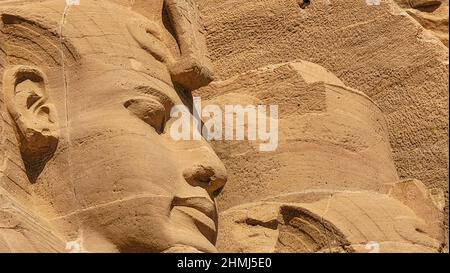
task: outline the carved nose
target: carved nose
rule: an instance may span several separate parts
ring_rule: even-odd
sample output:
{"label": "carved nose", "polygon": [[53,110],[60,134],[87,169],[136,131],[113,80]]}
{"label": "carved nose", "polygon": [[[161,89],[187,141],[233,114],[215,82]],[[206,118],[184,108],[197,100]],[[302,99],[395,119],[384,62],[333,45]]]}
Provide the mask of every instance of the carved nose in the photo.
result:
{"label": "carved nose", "polygon": [[210,196],[214,197],[218,195],[226,183],[227,179],[225,168],[220,166],[215,167],[198,164],[184,171],[183,175],[185,179],[191,186],[204,188],[210,195]]}

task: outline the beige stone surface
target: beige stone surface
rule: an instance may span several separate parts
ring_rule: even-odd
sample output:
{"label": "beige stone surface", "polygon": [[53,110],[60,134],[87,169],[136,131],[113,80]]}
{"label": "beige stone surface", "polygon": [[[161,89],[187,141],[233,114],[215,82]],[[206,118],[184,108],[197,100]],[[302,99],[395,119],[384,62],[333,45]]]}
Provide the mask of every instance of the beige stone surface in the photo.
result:
{"label": "beige stone surface", "polygon": [[419,22],[425,28],[430,31],[442,41],[448,48],[449,38],[449,0],[395,0],[399,5],[407,11],[407,13]]}
{"label": "beige stone surface", "polygon": [[290,194],[307,190],[368,190],[379,191],[384,188],[384,184],[393,182],[399,179],[392,159],[384,117],[377,105],[363,93],[345,86],[340,80],[320,66],[303,61],[270,66],[257,70],[248,72],[223,82],[216,82],[194,93],[205,99],[213,97],[208,103],[221,105],[248,104],[276,104],[279,108],[279,137],[278,148],[273,152],[262,152],[258,150],[257,142],[226,141],[214,143],[215,150],[228,168],[229,174],[229,183],[220,196],[219,206],[224,209],[250,201],[286,194]]}
{"label": "beige stone surface", "polygon": [[[320,65],[332,72],[348,86],[366,94],[377,104],[385,116],[395,165],[400,178],[418,178],[429,188],[443,190],[447,204],[444,225],[448,225],[448,48],[431,32],[427,30],[394,1],[380,1],[380,6],[368,6],[365,1],[338,1],[316,0],[302,10],[297,0],[264,0],[260,1],[214,0],[199,0],[199,6],[203,16],[208,38],[208,46],[216,73],[216,78],[223,81],[247,71],[294,60],[306,60]],[[447,5],[445,1],[440,7],[444,9]]]}
{"label": "beige stone surface", "polygon": [[428,187],[440,187],[447,190],[448,146],[448,49],[433,36],[426,31],[392,1],[381,1],[381,6],[367,6],[366,1],[333,1],[317,0],[304,9],[299,9],[296,0],[235,1],[231,0],[200,0],[199,3],[207,30],[209,47],[218,80],[225,80],[235,75],[270,65],[299,59],[309,61],[321,65],[333,73],[348,86],[363,92],[376,102],[386,116],[395,161],[401,178],[414,177],[422,180]]}
{"label": "beige stone surface", "polygon": [[58,252],[65,252],[66,245],[63,239],[56,234],[51,226],[43,219],[37,217],[35,212],[27,210],[16,200],[11,197],[5,192],[0,192],[0,253],[36,252],[45,252],[49,253]]}
{"label": "beige stone surface", "polygon": [[[0,252],[382,252],[448,252],[448,68],[448,1],[414,0],[381,0],[379,5],[370,5],[364,0],[339,1],[329,0],[300,1],[296,0],[80,0],[80,5],[67,5],[65,0],[0,0]],[[249,139],[238,141],[174,140],[169,131],[175,121],[170,114],[174,105],[192,106],[194,96],[200,96],[204,105],[218,105],[222,110],[228,105],[278,105],[278,147],[269,153],[258,150],[262,142]]]}
{"label": "beige stone surface", "polygon": [[426,219],[420,218],[409,207],[405,206],[397,200],[386,195],[366,192],[321,192],[313,200],[306,196],[315,193],[305,193],[304,199],[299,195],[295,203],[267,201],[247,204],[235,207],[221,214],[224,229],[220,233],[218,245],[219,249],[228,252],[344,252],[366,252],[375,251],[380,253],[401,252],[442,252],[442,234],[434,234],[423,231],[433,226],[437,219]]}
{"label": "beige stone surface", "polygon": [[[1,188],[22,202],[26,208],[45,220],[64,242],[81,252],[154,252],[190,250],[216,252],[217,215],[214,200],[216,193],[226,182],[225,168],[206,141],[174,141],[168,134],[171,106],[183,104],[190,89],[209,83],[210,74],[205,41],[194,38],[201,35],[199,15],[195,7],[185,1],[136,1],[136,11],[127,4],[108,1],[83,1],[79,6],[66,6],[64,1],[44,1],[8,2],[0,7],[0,35],[2,87],[2,166],[0,170]],[[22,244],[25,239],[17,235],[17,246],[11,246],[12,251],[35,251]],[[173,28],[165,27],[167,20],[173,23]],[[150,14],[140,12],[143,5]],[[32,237],[30,243],[40,239]]]}
{"label": "beige stone surface", "polygon": [[418,180],[399,180],[392,156],[384,114],[375,102],[366,95],[347,86],[329,71],[318,65],[303,60],[269,66],[241,74],[224,81],[218,81],[194,92],[205,98],[210,98],[209,103],[223,106],[237,104],[276,104],[280,106],[279,123],[279,142],[277,151],[266,153],[258,151],[256,142],[217,141],[212,144],[228,169],[229,175],[228,183],[219,197],[220,225],[218,245],[219,250],[229,252],[436,252],[445,251],[445,226],[443,190],[430,191]]}

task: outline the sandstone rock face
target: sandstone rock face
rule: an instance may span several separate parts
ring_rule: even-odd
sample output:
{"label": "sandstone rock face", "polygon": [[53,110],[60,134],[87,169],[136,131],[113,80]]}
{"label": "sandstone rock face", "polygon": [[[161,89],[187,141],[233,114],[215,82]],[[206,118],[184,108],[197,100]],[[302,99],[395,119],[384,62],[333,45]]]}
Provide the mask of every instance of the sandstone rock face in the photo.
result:
{"label": "sandstone rock face", "polygon": [[[174,141],[168,133],[172,105],[183,105],[190,90],[208,84],[211,80],[210,62],[205,51],[206,47],[197,8],[190,1],[136,1],[134,8],[125,3],[110,1],[82,1],[81,5],[69,6],[63,1],[3,1],[0,10],[0,41],[2,86],[1,115],[2,167],[0,171],[1,189],[22,203],[26,210],[45,220],[54,233],[73,250],[83,252],[171,252],[183,250],[216,252],[217,218],[214,198],[226,181],[226,169],[206,141]],[[7,249],[32,251],[21,243],[25,239],[17,235],[17,240],[6,238]],[[29,244],[39,240],[51,240],[50,236],[31,238]],[[39,234],[39,227],[29,229]],[[16,241],[20,246],[10,245]]]}
{"label": "sandstone rock face", "polygon": [[[432,33],[424,29],[419,23],[394,1],[380,1],[380,5],[367,6],[366,1],[313,1],[304,8],[299,7],[298,1],[290,0],[272,0],[239,2],[231,0],[216,1],[202,0],[199,3],[208,37],[208,46],[215,69],[217,79],[224,81],[250,70],[295,60],[304,60],[319,64],[334,74],[348,86],[364,93],[378,105],[386,120],[393,158],[400,179],[411,178],[420,179],[429,189],[442,189],[446,201],[444,226],[448,226],[448,48]],[[444,1],[440,7],[445,8]]]}
{"label": "sandstone rock face", "polygon": [[319,66],[305,61],[299,61],[271,66],[248,72],[223,82],[216,82],[195,92],[203,98],[213,97],[208,103],[220,105],[241,105],[276,104],[279,108],[279,139],[277,149],[273,152],[260,152],[256,143],[235,141],[214,143],[215,149],[229,170],[229,183],[220,196],[219,206],[224,209],[250,201],[282,195],[289,195],[311,190],[367,190],[380,191],[384,184],[399,180],[393,161],[389,144],[386,124],[382,113],[376,104],[364,94],[346,86],[330,72]]}
{"label": "sandstone rock face", "polygon": [[63,239],[57,235],[46,221],[37,217],[33,211],[28,211],[22,207],[20,203],[8,196],[6,192],[0,194],[0,248],[0,253],[11,252],[9,253],[28,252],[65,252],[66,245]]}
{"label": "sandstone rock face", "polygon": [[235,75],[270,65],[298,59],[309,61],[321,65],[333,73],[347,85],[364,93],[376,102],[386,116],[394,159],[401,177],[415,177],[421,179],[427,186],[447,188],[448,177],[446,172],[448,159],[447,153],[448,103],[448,49],[437,39],[426,31],[392,1],[381,1],[381,6],[369,6],[363,1],[315,1],[305,9],[299,9],[297,1],[283,0],[248,1],[244,3],[230,0],[216,1],[198,1],[208,33],[208,43],[218,80],[225,80]]}
{"label": "sandstone rock face", "polygon": [[[214,148],[229,170],[229,182],[219,197],[221,221],[218,245],[219,250],[233,252],[366,252],[374,250],[365,248],[375,243],[378,252],[439,252],[443,250],[444,234],[443,197],[443,191],[431,194],[419,180],[400,181],[391,154],[386,123],[382,112],[374,102],[364,94],[346,86],[330,72],[318,65],[302,61],[269,66],[233,77],[228,80],[215,82],[197,91],[197,95],[212,99],[207,103],[223,106],[237,104],[249,105],[264,104],[277,104],[280,108],[278,149],[271,153],[261,153],[252,142],[214,142]],[[245,178],[244,173],[252,174]]]}
{"label": "sandstone rock face", "polygon": [[[51,0],[0,0],[0,252],[424,252],[448,252],[448,1],[412,0],[352,1],[242,0],[87,0],[73,1]],[[242,140],[216,140],[210,144],[204,139],[174,139],[171,128],[178,122],[172,115],[177,106],[195,106],[196,97],[200,97],[204,106],[216,106],[222,113],[230,106],[255,107],[259,105],[277,106],[277,116],[264,115],[264,122],[276,121],[276,149],[261,152],[262,141],[247,136]],[[242,126],[248,131],[262,118],[245,119]],[[199,125],[188,121],[193,136]],[[198,116],[195,109],[186,116]]]}
{"label": "sandstone rock face", "polygon": [[423,231],[439,222],[439,219],[427,219],[435,222],[424,222],[424,218],[419,218],[411,209],[388,195],[365,192],[311,192],[297,197],[295,203],[267,201],[247,204],[233,208],[222,213],[222,223],[223,229],[220,234],[218,246],[221,250],[229,252],[360,252],[437,252],[442,251],[442,234]]}
{"label": "sandstone rock face", "polygon": [[407,11],[409,15],[416,19],[422,26],[429,30],[443,42],[448,48],[449,38],[449,31],[448,27],[449,23],[449,0],[397,0],[397,3]]}

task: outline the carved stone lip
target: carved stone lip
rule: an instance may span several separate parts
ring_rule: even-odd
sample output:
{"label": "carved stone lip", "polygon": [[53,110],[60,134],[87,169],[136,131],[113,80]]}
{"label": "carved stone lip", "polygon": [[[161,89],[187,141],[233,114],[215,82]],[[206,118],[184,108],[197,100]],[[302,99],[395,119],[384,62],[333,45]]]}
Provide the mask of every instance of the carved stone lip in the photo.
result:
{"label": "carved stone lip", "polygon": [[175,196],[172,202],[171,208],[178,207],[189,207],[197,210],[204,214],[210,218],[215,221],[217,217],[216,208],[215,204],[210,199],[203,197],[179,197]]}

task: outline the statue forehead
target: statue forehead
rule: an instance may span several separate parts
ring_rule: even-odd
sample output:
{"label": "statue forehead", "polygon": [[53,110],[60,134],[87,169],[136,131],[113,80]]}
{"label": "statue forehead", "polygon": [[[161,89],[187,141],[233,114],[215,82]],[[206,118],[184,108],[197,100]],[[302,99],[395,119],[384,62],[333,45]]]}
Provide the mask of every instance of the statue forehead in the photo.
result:
{"label": "statue forehead", "polygon": [[125,36],[129,36],[126,25],[129,20],[133,18],[138,18],[145,19],[137,13],[125,6],[116,4],[115,1],[110,0],[90,1],[83,1],[83,4],[72,6],[66,6],[65,1],[60,0],[36,1],[29,1],[11,2],[7,1],[8,5],[0,5],[0,14],[15,16],[20,19],[3,20],[2,24],[19,24],[21,20],[30,23],[37,23],[41,27],[52,31],[55,36],[61,35],[66,39],[91,38],[114,40],[121,41]]}
{"label": "statue forehead", "polygon": [[[31,2],[27,1],[0,5],[0,34],[7,37],[0,39],[0,48],[7,52],[7,65],[27,64],[22,60],[33,60],[29,62],[35,65],[60,66],[65,63],[79,63],[79,59],[91,61],[126,70],[136,70],[170,84],[174,82],[187,90],[194,90],[211,82],[213,78],[213,67],[207,53],[207,44],[198,8],[193,0],[135,0],[130,2],[111,0],[80,0],[80,5],[66,5],[66,1],[57,0]],[[7,42],[2,44],[2,40]]]}
{"label": "statue forehead", "polygon": [[21,60],[12,60],[13,64],[26,64],[21,62],[28,59],[30,64],[38,66],[43,64],[57,67],[62,65],[61,58],[70,63],[78,62],[81,58],[88,59],[93,59],[110,66],[119,66],[127,70],[137,70],[170,84],[170,78],[164,65],[158,62],[143,49],[132,37],[128,28],[129,21],[138,19],[146,20],[146,18],[130,9],[124,1],[105,0],[97,1],[82,1],[82,5],[66,7],[65,1],[58,0],[38,1],[14,1],[6,5],[0,1],[1,30],[0,34],[7,37],[0,40],[0,70],[9,49]]}

